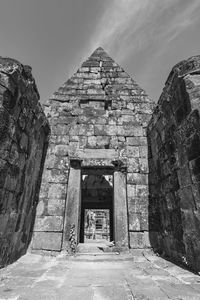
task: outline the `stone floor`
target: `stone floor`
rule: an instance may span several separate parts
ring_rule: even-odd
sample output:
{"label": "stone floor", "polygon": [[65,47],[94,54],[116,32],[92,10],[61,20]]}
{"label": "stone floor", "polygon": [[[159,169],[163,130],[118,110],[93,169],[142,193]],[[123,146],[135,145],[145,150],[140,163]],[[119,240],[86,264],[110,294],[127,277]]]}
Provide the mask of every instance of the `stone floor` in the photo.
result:
{"label": "stone floor", "polygon": [[118,300],[147,299],[200,299],[200,277],[169,262],[155,255],[149,251],[135,251],[131,253],[121,254],[110,253],[104,254],[99,253],[93,254],[89,253],[83,254],[79,254],[75,257],[69,257],[63,254],[56,257],[44,256],[29,253],[24,256],[15,263],[5,268],[0,270],[0,300],[6,299],[19,300],[40,300],[60,300],[64,299],[75,300],[105,300],[114,299]]}

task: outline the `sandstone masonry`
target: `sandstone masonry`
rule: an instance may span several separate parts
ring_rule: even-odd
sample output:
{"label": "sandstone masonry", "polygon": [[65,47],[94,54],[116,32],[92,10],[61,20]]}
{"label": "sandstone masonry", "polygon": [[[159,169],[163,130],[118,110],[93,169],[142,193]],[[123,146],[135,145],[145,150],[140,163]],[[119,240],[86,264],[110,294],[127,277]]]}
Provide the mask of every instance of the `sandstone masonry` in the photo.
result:
{"label": "sandstone masonry", "polygon": [[[45,107],[45,111],[51,127],[51,136],[43,176],[32,244],[32,250],[60,251],[65,248],[64,241],[69,234],[70,227],[75,219],[79,217],[79,207],[75,212],[72,206],[77,200],[79,193],[80,170],[85,167],[96,167],[94,168],[107,167],[112,168],[115,173],[115,186],[120,189],[114,191],[115,195],[122,195],[123,201],[118,198],[114,199],[114,203],[123,203],[124,211],[121,218],[128,218],[127,243],[132,248],[150,247],[148,236],[149,227],[148,222],[148,161],[146,128],[151,116],[154,105],[147,95],[123,69],[108,56],[102,48],[98,48],[70,79],[52,95]],[[116,220],[116,226],[120,226],[117,222],[121,219],[118,211],[115,216]],[[73,165],[75,160],[77,165]],[[120,183],[123,187],[121,191]]]}
{"label": "sandstone masonry", "polygon": [[45,116],[38,101],[39,95],[29,66],[24,66],[17,61],[12,59],[0,57],[0,265],[2,266],[13,261],[26,252],[31,236],[32,229],[34,222],[39,193],[42,172],[48,140],[49,127]]}
{"label": "sandstone masonry", "polygon": [[172,259],[183,263],[196,271],[200,271],[200,125],[199,110],[200,106],[199,102],[200,94],[200,56],[195,56],[186,61],[182,61],[173,68],[169,76],[164,89],[149,125],[148,130],[149,158],[149,182],[150,188],[149,211],[150,240],[153,248]]}
{"label": "sandstone masonry", "polygon": [[[68,81],[54,93],[45,106],[46,118],[39,104],[39,95],[30,68],[14,60],[0,58],[0,265],[5,265],[12,262],[25,253],[30,241],[32,251],[40,251],[57,253],[62,250],[75,251],[78,243],[82,241],[83,221],[82,208],[88,200],[96,197],[99,205],[108,201],[112,212],[110,216],[113,229],[112,237],[119,250],[130,248],[144,248],[151,247],[169,259],[178,261],[195,271],[200,272],[200,124],[199,109],[200,87],[200,56],[193,57],[176,65],[171,72],[156,107],[143,90],[135,82],[102,48],[98,48]],[[112,185],[107,178],[112,178]]]}

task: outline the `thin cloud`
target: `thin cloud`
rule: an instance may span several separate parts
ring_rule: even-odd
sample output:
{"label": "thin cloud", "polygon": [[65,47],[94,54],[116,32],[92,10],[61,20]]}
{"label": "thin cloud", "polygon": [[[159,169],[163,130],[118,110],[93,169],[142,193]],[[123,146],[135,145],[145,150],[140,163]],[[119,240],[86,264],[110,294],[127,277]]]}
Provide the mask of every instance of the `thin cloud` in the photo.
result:
{"label": "thin cloud", "polygon": [[103,46],[108,51],[113,53],[117,57],[118,61],[123,61],[128,55],[132,55],[146,48],[150,47],[154,48],[156,44],[162,48],[166,43],[170,43],[188,27],[194,24],[198,20],[200,9],[200,0],[167,0],[163,1],[157,0],[110,0],[108,5],[105,6],[105,10],[93,34],[90,47],[91,51],[99,46]]}

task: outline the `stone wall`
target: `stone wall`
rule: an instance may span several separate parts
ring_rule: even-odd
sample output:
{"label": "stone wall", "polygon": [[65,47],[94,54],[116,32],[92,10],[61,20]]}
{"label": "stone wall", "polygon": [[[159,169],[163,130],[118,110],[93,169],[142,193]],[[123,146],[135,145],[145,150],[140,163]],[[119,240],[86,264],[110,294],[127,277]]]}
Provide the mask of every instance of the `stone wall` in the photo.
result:
{"label": "stone wall", "polygon": [[181,62],[172,69],[150,123],[148,127],[149,159],[149,165],[150,171],[149,175],[150,193],[149,211],[150,211],[149,219],[151,235],[150,235],[152,246],[158,251],[172,259],[183,263],[196,271],[200,271],[200,121],[199,117],[200,99],[200,55]]}
{"label": "stone wall", "polygon": [[47,147],[47,138],[49,131],[49,127],[45,116],[38,101],[39,95],[29,66],[24,66],[18,62],[12,59],[0,57],[0,265],[2,266],[12,262],[25,253],[31,238],[31,231],[33,226],[40,185],[43,164]]}
{"label": "stone wall", "polygon": [[69,172],[70,164],[70,159],[77,158],[82,159],[82,166],[113,166],[111,161],[117,158],[123,160],[126,166],[127,193],[130,247],[135,248],[141,248],[149,246],[148,235],[148,168],[146,127],[150,119],[154,105],[145,93],[126,72],[107,55],[102,48],[98,48],[70,79],[54,93],[47,104],[45,109],[51,128],[51,135],[43,177],[35,227],[32,248],[37,250],[42,249],[50,251],[58,251],[62,250],[63,233]]}

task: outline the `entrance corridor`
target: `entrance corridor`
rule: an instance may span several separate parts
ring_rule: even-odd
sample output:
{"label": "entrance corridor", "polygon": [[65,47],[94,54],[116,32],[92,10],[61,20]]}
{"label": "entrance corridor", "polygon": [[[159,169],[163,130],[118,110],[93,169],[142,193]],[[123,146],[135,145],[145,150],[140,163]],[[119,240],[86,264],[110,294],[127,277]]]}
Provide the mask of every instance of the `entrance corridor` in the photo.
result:
{"label": "entrance corridor", "polygon": [[68,256],[65,254],[61,254],[56,257],[42,256],[28,253],[13,264],[5,268],[0,270],[0,299],[25,300],[111,300],[145,300],[150,299],[154,300],[159,299],[163,300],[176,299],[200,299],[200,277],[169,262],[148,251],[135,250],[128,253],[119,255],[112,253],[95,255],[89,254],[78,254],[75,256]]}

